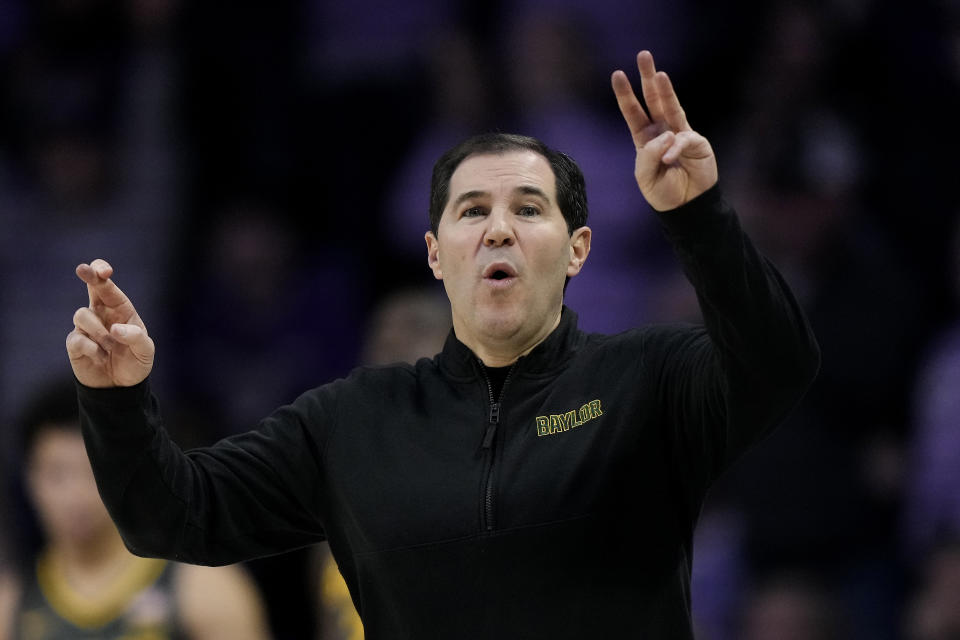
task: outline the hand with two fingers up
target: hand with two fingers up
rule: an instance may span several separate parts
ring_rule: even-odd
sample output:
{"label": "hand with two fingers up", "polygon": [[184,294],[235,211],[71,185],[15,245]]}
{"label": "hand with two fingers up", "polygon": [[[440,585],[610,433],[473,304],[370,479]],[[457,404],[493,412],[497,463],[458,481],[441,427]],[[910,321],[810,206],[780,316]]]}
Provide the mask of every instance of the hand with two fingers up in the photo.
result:
{"label": "hand with two fingers up", "polygon": [[132,303],[110,278],[113,272],[112,267],[103,259],[97,259],[88,264],[81,264],[76,269],[77,276],[86,283],[89,296],[89,306],[78,309],[73,316],[74,328],[66,337],[66,348],[75,377],[86,386],[100,388],[135,385],[144,380],[151,371],[154,359],[155,346]]}
{"label": "hand with two fingers up", "polygon": [[641,51],[637,56],[642,93],[647,109],[643,108],[626,75],[621,69],[613,73],[611,80],[618,104],[631,133],[636,149],[635,175],[639,188],[647,201],[656,211],[665,211],[681,206],[706,191],[717,182],[717,164],[713,150],[705,137],[692,130],[667,74],[656,70],[653,58],[649,51]]}

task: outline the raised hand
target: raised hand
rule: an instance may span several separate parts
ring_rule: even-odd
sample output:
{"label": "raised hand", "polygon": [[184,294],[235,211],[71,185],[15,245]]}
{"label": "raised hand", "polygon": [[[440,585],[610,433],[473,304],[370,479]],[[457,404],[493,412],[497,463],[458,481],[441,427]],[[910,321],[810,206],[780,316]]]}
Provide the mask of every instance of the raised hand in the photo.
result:
{"label": "raised hand", "polygon": [[74,374],[81,383],[91,387],[132,386],[144,380],[152,369],[155,347],[143,323],[129,299],[110,278],[113,272],[112,267],[104,260],[98,259],[89,264],[81,264],[76,269],[77,276],[86,283],[89,296],[89,306],[78,309],[73,316],[74,328],[66,337],[66,347]]}
{"label": "raised hand", "polygon": [[668,76],[665,72],[656,70],[650,51],[641,51],[637,56],[643,97],[649,113],[641,105],[625,73],[621,70],[614,71],[611,80],[618,105],[630,130],[636,149],[635,175],[639,188],[650,205],[658,211],[673,209],[689,201],[713,186],[717,180],[717,168],[715,156],[707,139],[691,129]]}

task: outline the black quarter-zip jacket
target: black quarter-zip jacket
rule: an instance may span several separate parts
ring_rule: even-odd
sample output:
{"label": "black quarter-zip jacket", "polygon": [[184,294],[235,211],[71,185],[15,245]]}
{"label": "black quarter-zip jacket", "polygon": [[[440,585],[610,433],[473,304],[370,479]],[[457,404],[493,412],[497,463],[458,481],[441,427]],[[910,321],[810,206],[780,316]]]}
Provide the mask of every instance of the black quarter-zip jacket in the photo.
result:
{"label": "black quarter-zip jacket", "polygon": [[692,638],[689,591],[693,529],[709,484],[738,456],[779,422],[799,401],[819,367],[819,352],[804,316],[779,274],[752,246],[716,187],[684,206],[658,216],[697,293],[706,325],[647,326],[609,337],[579,331],[574,312],[564,308],[558,328],[511,369],[497,399],[476,356],[451,333],[441,354],[414,364],[356,369],[350,376],[309,391],[263,420],[256,430],[183,454],[165,433],[148,380],[134,387],[99,390],[78,386],[85,439],[104,501],[133,553],[203,564],[226,564],[328,540],[361,615],[368,640],[451,638],[634,638],[664,640]]}

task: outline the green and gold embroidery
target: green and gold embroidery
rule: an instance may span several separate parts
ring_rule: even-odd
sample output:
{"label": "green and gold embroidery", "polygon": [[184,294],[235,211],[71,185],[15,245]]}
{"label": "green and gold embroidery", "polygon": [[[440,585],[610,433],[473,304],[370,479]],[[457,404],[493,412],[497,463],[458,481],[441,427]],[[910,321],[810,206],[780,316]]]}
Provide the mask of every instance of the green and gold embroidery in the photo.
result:
{"label": "green and gold embroidery", "polygon": [[535,418],[537,436],[551,435],[569,430],[581,426],[587,422],[603,415],[600,399],[596,399],[584,404],[578,409],[572,410],[562,414],[555,414],[547,416],[539,416]]}

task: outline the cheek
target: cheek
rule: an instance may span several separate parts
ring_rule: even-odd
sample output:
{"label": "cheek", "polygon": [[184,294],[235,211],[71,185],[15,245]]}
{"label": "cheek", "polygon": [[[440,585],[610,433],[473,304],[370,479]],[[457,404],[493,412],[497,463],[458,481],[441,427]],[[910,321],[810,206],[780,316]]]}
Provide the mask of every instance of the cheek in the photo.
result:
{"label": "cheek", "polygon": [[569,244],[565,238],[561,240],[556,240],[538,252],[536,259],[538,272],[547,280],[551,282],[557,279],[563,280],[566,276],[566,272],[571,260],[571,250]]}
{"label": "cheek", "polygon": [[40,482],[34,484],[31,488],[31,500],[36,510],[44,519],[48,519],[48,514],[54,514],[61,511],[63,503],[65,502],[61,493],[47,483]]}
{"label": "cheek", "polygon": [[462,255],[458,253],[452,253],[444,256],[441,263],[444,280],[449,280],[455,283],[459,283],[468,280],[470,271],[470,265],[467,259]]}

